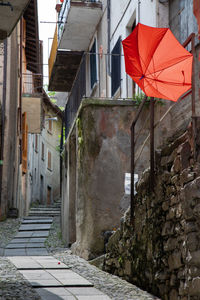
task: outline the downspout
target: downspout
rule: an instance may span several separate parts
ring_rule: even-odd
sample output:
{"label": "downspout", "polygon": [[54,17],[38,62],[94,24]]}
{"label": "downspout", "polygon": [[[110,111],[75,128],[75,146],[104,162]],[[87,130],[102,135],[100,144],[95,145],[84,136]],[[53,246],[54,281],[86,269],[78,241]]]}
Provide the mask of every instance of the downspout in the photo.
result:
{"label": "downspout", "polygon": [[7,78],[7,38],[4,42],[4,57],[3,76],[3,97],[2,101],[1,120],[2,124],[1,129],[1,140],[0,159],[0,208],[1,210],[2,198],[2,183],[3,165],[3,157],[4,143],[4,139],[5,123],[5,119],[6,101],[6,96]]}
{"label": "downspout", "polygon": [[111,5],[110,0],[107,0],[107,28],[108,26],[107,31],[108,32],[107,39],[107,73],[110,77],[111,75],[111,62],[110,49],[110,45],[111,29],[110,12]]}
{"label": "downspout", "polygon": [[60,146],[60,197],[62,197],[62,174],[63,160],[62,156],[63,146],[63,140],[64,136],[63,133],[64,127],[64,123],[62,119],[61,135]]}

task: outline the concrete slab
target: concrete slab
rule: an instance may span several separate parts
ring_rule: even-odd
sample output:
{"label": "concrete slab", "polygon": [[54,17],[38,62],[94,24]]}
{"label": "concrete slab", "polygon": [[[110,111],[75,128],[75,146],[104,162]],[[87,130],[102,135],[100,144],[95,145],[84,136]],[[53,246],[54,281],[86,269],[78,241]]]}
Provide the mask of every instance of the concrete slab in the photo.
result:
{"label": "concrete slab", "polygon": [[61,284],[59,281],[46,271],[44,270],[21,270],[20,272],[30,283],[33,287],[44,286],[44,287],[49,286],[61,286]]}
{"label": "concrete slab", "polygon": [[47,238],[39,238],[35,237],[37,238],[30,238],[29,241],[31,243],[44,243],[46,239]]}
{"label": "concrete slab", "polygon": [[60,287],[58,288],[36,288],[35,290],[40,296],[43,300],[50,300],[48,299],[57,300],[63,299],[70,300],[75,300],[76,298],[64,288]]}
{"label": "concrete slab", "polygon": [[51,224],[27,224],[25,225],[21,225],[19,229],[19,231],[36,231],[45,230],[49,230],[51,226]]}
{"label": "concrete slab", "polygon": [[26,246],[26,242],[25,244],[23,243],[15,243],[13,244],[12,242],[10,245],[9,243],[6,247],[6,249],[19,249],[27,247]]}
{"label": "concrete slab", "polygon": [[24,257],[8,257],[9,260],[14,264],[17,269],[40,269],[41,267],[41,265],[30,257],[26,256],[22,256]]}
{"label": "concrete slab", "polygon": [[15,237],[16,238],[31,238],[33,234],[33,232],[29,231],[27,232],[18,232]]}
{"label": "concrete slab", "polygon": [[23,220],[37,220],[35,219],[39,220],[37,219],[44,220],[47,219],[45,220],[51,219],[53,218],[51,218],[47,216],[48,217],[38,216],[27,216],[29,217],[24,217]]}
{"label": "concrete slab", "polygon": [[38,256],[36,255],[40,256],[44,256],[48,255],[48,253],[46,249],[47,248],[26,248],[26,254],[29,256]]}
{"label": "concrete slab", "polygon": [[15,238],[9,242],[11,243],[9,244],[15,244],[18,243],[16,244],[20,243],[24,244],[28,242],[29,242],[30,239],[28,238]]}
{"label": "concrete slab", "polygon": [[44,243],[27,243],[26,246],[26,248],[45,248],[45,247]]}
{"label": "concrete slab", "polygon": [[4,256],[25,256],[26,254],[25,248],[21,249],[5,249],[4,254]]}
{"label": "concrete slab", "polygon": [[37,223],[44,224],[51,224],[53,221],[53,219],[51,218],[47,219],[33,219],[35,220],[29,219],[31,220],[27,219],[23,220],[21,224],[25,225],[26,224],[39,224]]}
{"label": "concrete slab", "polygon": [[97,296],[98,295],[105,295],[105,294],[95,288],[91,287],[78,287],[80,288],[75,287],[73,288],[66,288],[68,292],[69,291],[72,294],[76,296],[84,295],[88,295],[89,296],[93,295]]}
{"label": "concrete slab", "polygon": [[92,286],[94,285],[87,280],[76,273],[70,270],[48,270],[49,274],[50,274],[65,286]]}
{"label": "concrete slab", "polygon": [[49,231],[35,231],[34,233],[33,231],[32,237],[42,238],[43,237],[48,237],[49,233]]}
{"label": "concrete slab", "polygon": [[89,295],[85,295],[81,296],[76,296],[76,299],[79,300],[111,300],[111,298],[106,295],[95,295],[97,296],[93,295],[91,296]]}

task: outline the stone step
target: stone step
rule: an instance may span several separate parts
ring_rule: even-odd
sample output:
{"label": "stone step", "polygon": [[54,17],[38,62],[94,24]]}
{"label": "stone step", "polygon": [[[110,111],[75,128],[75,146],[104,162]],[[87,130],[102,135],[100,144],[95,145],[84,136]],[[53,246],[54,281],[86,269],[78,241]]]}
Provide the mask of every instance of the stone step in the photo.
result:
{"label": "stone step", "polygon": [[56,208],[49,208],[43,207],[45,208],[31,208],[30,211],[60,211],[60,209]]}
{"label": "stone step", "polygon": [[58,216],[60,215],[60,211],[29,211],[29,216]]}

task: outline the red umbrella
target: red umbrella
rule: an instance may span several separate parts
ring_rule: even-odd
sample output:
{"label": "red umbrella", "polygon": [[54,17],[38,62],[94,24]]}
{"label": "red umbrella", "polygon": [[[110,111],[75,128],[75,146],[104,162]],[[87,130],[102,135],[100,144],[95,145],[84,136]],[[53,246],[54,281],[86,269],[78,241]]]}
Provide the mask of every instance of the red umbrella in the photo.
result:
{"label": "red umbrella", "polygon": [[130,35],[122,41],[124,51],[126,72],[139,86],[147,96],[160,98],[177,101],[179,97],[190,89],[191,89],[192,65],[193,55],[186,50],[177,40],[172,33],[169,28],[154,28],[139,23]]}

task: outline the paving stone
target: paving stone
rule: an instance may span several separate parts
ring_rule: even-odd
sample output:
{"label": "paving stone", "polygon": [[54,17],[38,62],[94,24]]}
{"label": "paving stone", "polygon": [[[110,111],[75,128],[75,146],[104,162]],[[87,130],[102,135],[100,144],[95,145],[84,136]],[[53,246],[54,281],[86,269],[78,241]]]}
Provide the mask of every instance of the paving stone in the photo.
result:
{"label": "paving stone", "polygon": [[35,237],[37,238],[30,238],[29,241],[31,243],[44,243],[46,239],[47,238],[39,238]]}
{"label": "paving stone", "polygon": [[32,219],[34,220],[30,219],[31,220],[27,219],[23,220],[21,224],[25,225],[26,224],[39,224],[37,223],[44,224],[50,224],[54,221],[53,220],[52,218],[48,219]]}
{"label": "paving stone", "polygon": [[33,231],[32,237],[42,238],[43,237],[48,237],[49,233],[49,231],[35,231],[34,233]]}
{"label": "paving stone", "polygon": [[51,226],[51,224],[27,224],[25,225],[21,225],[19,229],[19,231],[36,231],[45,230],[49,230]]}
{"label": "paving stone", "polygon": [[60,282],[64,285],[67,286],[94,286],[90,282],[81,276],[74,272],[70,270],[48,270],[48,272]]}
{"label": "paving stone", "polygon": [[4,254],[4,256],[24,256],[26,255],[25,248],[21,249],[5,249]]}
{"label": "paving stone", "polygon": [[47,216],[48,217],[42,216],[27,216],[29,217],[24,217],[23,220],[44,220],[53,219],[51,218]]}
{"label": "paving stone", "polygon": [[111,298],[105,295],[100,295],[94,296],[96,295],[88,296],[90,295],[86,295],[82,296],[77,296],[76,299],[79,300],[111,300]]}
{"label": "paving stone", "polygon": [[9,243],[6,247],[6,249],[16,249],[25,248],[27,244],[25,243],[26,244],[22,243],[15,243],[13,244],[12,242],[10,245]]}
{"label": "paving stone", "polygon": [[60,299],[69,300],[78,300],[73,296],[64,288],[35,288],[36,292],[39,294],[42,299],[43,300],[62,300]]}
{"label": "paving stone", "polygon": [[58,288],[53,288],[47,287],[49,288],[38,288],[36,289],[37,293],[41,296],[51,296],[51,294],[59,296],[72,296],[72,295],[68,290],[68,289],[62,287]]}
{"label": "paving stone", "polygon": [[48,253],[46,249],[47,248],[26,248],[26,254],[30,256],[44,255],[44,256],[48,255]]}
{"label": "paving stone", "polygon": [[30,239],[28,238],[15,238],[9,242],[11,243],[9,244],[15,244],[18,243],[16,244],[20,243],[24,243],[22,244],[29,242]]}
{"label": "paving stone", "polygon": [[26,256],[22,257],[8,257],[9,260],[14,264],[17,269],[40,269],[41,267],[41,266],[38,262],[34,260],[30,257]]}
{"label": "paving stone", "polygon": [[15,237],[16,238],[31,238],[33,234],[33,232],[29,231],[27,232],[18,232]]}
{"label": "paving stone", "polygon": [[74,287],[72,288],[66,288],[68,291],[74,295],[78,296],[79,294],[79,296],[82,295],[104,295],[101,291],[95,288],[91,287],[82,287],[76,288],[78,287]]}

